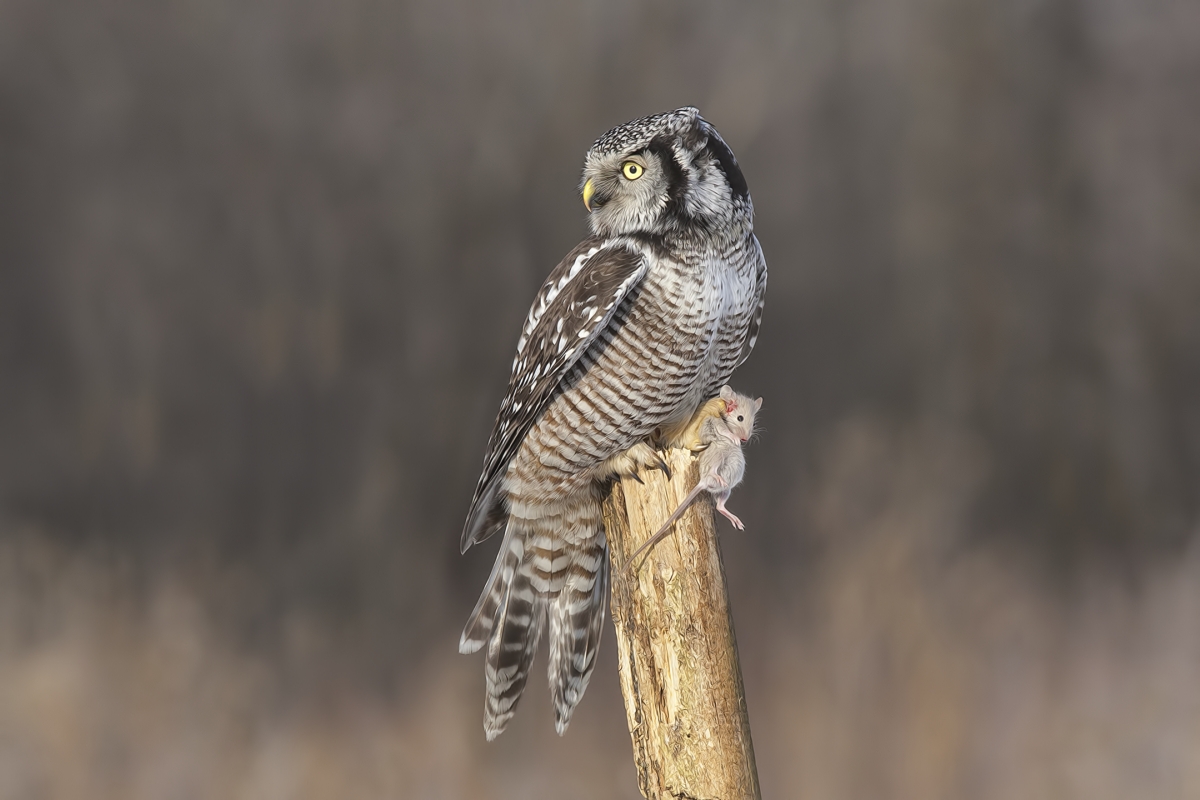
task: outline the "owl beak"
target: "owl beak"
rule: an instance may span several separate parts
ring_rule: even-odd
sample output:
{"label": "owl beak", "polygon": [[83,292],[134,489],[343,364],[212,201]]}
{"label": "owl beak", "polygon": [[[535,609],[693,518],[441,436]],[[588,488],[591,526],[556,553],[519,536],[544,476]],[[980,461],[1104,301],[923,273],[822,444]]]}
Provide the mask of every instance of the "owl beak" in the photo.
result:
{"label": "owl beak", "polygon": [[592,179],[588,179],[585,183],[582,190],[583,201],[586,209],[590,212],[594,212],[605,204],[611,198],[603,192],[597,193],[595,185]]}

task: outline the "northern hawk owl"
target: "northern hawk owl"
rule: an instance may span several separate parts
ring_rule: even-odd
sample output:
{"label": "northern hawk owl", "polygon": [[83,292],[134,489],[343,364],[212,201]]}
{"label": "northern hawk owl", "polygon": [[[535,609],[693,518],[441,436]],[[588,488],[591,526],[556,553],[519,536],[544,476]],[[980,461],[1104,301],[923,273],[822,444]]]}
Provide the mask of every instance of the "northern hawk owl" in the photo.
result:
{"label": "northern hawk owl", "polygon": [[559,734],[563,734],[591,676],[604,619],[609,570],[601,508],[604,486],[613,476],[657,460],[648,442],[669,447],[702,403],[715,394],[755,345],[764,299],[768,268],[753,230],[753,208],[746,181],[730,148],[695,108],[688,107],[631,121],[602,135],[586,154],[581,190],[592,232],[552,271],[533,302],[518,341],[508,391],[501,404],[461,540],[462,551],[501,530],[505,533],[493,570],[460,638],[461,653],[486,649],[485,733],[490,741],[500,734],[514,713],[541,636],[549,636],[549,678]]}

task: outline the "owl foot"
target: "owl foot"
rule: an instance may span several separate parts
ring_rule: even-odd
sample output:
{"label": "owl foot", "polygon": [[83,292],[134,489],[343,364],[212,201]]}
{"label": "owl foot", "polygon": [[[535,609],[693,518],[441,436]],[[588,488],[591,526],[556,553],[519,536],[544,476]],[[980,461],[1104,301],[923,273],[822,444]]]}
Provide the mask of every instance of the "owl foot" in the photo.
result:
{"label": "owl foot", "polygon": [[671,471],[663,458],[647,442],[640,442],[625,452],[609,458],[605,464],[605,470],[612,476],[632,478],[640,483],[645,483],[638,474],[642,469],[659,469],[663,471],[667,478],[671,480]]}
{"label": "owl foot", "polygon": [[701,452],[709,446],[702,442],[700,433],[701,427],[707,418],[720,418],[726,409],[724,401],[718,397],[714,397],[701,406],[695,413],[684,428],[677,433],[667,435],[665,444],[669,447],[686,449],[692,452]]}

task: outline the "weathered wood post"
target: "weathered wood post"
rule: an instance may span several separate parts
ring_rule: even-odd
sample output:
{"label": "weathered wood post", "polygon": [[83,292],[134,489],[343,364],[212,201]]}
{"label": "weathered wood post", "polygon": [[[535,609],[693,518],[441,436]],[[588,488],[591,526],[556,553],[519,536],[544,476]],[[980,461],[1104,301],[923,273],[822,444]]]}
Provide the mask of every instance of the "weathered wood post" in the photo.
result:
{"label": "weathered wood post", "polygon": [[667,453],[672,479],[656,469],[639,473],[644,483],[627,478],[615,483],[603,507],[611,557],[612,593],[611,612],[616,630],[620,677],[641,792],[649,800],[694,798],[733,800],[761,797],[723,568],[719,552],[711,497],[705,493],[678,522],[674,533],[641,557],[635,570],[623,571],[630,555],[661,526],[698,481],[697,458],[683,449]]}

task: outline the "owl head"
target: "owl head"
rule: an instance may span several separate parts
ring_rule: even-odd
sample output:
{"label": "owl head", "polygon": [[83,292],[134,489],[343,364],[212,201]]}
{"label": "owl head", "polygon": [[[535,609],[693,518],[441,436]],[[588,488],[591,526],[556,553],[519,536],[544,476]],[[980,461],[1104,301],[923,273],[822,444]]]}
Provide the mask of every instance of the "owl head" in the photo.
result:
{"label": "owl head", "polygon": [[747,185],[733,153],[710,123],[703,119],[696,108],[688,107],[643,118],[616,127],[599,138],[586,155],[581,190],[593,232],[605,236],[645,233],[667,236],[700,230],[709,235],[742,223],[748,224],[753,213]]}

